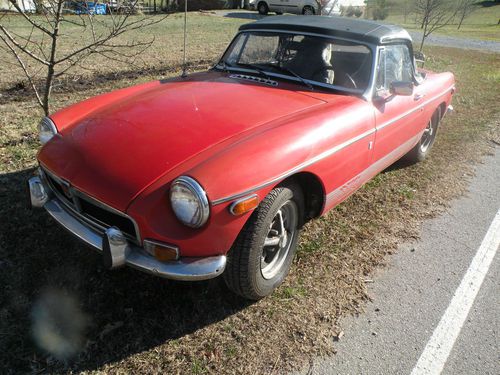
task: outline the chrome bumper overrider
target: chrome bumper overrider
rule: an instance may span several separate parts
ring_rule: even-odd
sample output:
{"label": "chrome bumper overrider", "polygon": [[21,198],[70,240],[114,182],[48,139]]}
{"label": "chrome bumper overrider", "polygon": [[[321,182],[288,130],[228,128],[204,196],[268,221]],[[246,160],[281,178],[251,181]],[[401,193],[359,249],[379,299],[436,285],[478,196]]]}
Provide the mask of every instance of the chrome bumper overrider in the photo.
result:
{"label": "chrome bumper overrider", "polygon": [[226,256],[203,257],[199,258],[189,257],[181,258],[177,261],[161,262],[145,252],[142,248],[127,241],[121,231],[116,228],[109,228],[103,235],[83,223],[65,209],[63,204],[56,198],[52,196],[39,177],[35,176],[28,181],[30,199],[32,207],[44,207],[53,218],[66,229],[82,241],[103,253],[105,264],[110,268],[115,268],[123,265],[127,265],[147,273],[170,279],[181,280],[203,280],[217,277],[224,271],[226,264]]}

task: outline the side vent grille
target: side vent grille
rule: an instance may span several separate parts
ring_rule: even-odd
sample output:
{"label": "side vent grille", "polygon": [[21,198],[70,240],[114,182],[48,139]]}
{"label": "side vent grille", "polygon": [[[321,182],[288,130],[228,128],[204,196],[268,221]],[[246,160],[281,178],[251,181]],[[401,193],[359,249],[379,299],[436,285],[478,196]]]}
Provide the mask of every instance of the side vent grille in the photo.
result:
{"label": "side vent grille", "polygon": [[272,80],[259,77],[252,76],[250,75],[237,74],[233,74],[228,77],[235,79],[239,79],[254,82],[256,82],[272,86],[278,86],[277,82]]}

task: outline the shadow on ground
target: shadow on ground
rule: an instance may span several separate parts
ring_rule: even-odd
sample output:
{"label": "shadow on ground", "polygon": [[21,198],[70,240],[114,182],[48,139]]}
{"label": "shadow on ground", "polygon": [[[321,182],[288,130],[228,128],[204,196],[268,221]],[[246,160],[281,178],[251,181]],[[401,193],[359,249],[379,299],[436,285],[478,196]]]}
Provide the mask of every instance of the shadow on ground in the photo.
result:
{"label": "shadow on ground", "polygon": [[[73,93],[76,91],[95,90],[96,87],[107,87],[111,82],[132,81],[145,76],[152,80],[166,76],[180,76],[182,71],[182,64],[154,67],[136,67],[126,70],[118,70],[114,72],[96,72],[91,76],[87,76],[75,77],[70,75],[64,76],[56,82],[53,92],[54,94],[69,93]],[[19,81],[8,87],[0,88],[0,105],[15,102],[29,102],[33,101],[33,93],[27,81]],[[207,69],[214,65],[218,61],[211,59],[205,59],[188,62],[187,69],[192,72]],[[42,86],[43,82],[39,81],[37,85]]]}
{"label": "shadow on ground", "polygon": [[[189,334],[223,319],[247,307],[249,303],[230,294],[220,278],[205,282],[195,283],[174,282],[154,277],[126,268],[113,271],[104,271],[99,254],[82,245],[60,227],[42,210],[29,210],[24,182],[33,173],[33,169],[0,175],[0,282],[4,289],[0,296],[0,373],[37,371],[41,369],[48,371],[74,370],[79,371],[96,369],[105,364],[115,362],[132,354],[142,352]],[[55,361],[42,350],[36,347],[32,335],[33,304],[48,290],[56,291],[56,295],[64,295],[77,302],[73,308],[65,309],[72,314],[65,316],[64,298],[60,300],[43,301],[56,315],[47,317],[47,309],[42,311],[42,317],[55,327],[56,341],[68,345],[82,345],[80,355],[66,363]],[[75,308],[87,317],[85,324],[77,321]],[[55,345],[53,336],[45,345]],[[82,341],[78,336],[80,328]]]}
{"label": "shadow on ground", "polygon": [[255,12],[227,12],[229,13],[224,13],[224,17],[233,18],[245,19],[252,20],[257,20],[267,17],[264,15],[260,15],[259,13]]}

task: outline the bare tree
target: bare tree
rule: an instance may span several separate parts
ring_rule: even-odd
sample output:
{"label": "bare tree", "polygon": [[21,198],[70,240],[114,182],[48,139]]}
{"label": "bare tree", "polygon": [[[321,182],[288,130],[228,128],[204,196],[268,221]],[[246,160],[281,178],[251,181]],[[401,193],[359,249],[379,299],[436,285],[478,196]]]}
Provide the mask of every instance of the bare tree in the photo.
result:
{"label": "bare tree", "polygon": [[460,29],[464,20],[474,11],[477,9],[476,2],[477,4],[477,0],[458,0],[457,9],[458,7],[457,11],[459,18],[459,23],[457,29]]}
{"label": "bare tree", "polygon": [[[0,49],[13,58],[6,62],[19,66],[27,79],[38,103],[47,116],[50,112],[51,95],[55,81],[74,68],[88,69],[92,64],[82,64],[91,56],[98,55],[107,60],[131,64],[153,43],[154,37],[144,40],[134,40],[124,41],[121,37],[126,34],[160,22],[166,17],[136,16],[137,0],[133,0],[120,8],[108,10],[108,16],[95,16],[95,9],[81,9],[80,15],[69,14],[64,9],[67,0],[36,0],[38,15],[32,14],[19,5],[18,0],[8,0],[21,16],[28,33],[22,33],[9,26],[7,15],[0,17]],[[63,37],[78,41],[72,48],[61,48],[61,42]]]}
{"label": "bare tree", "polygon": [[448,0],[415,0],[415,9],[416,13],[419,18],[423,32],[422,38],[420,46],[420,51],[422,51],[426,38],[433,32],[449,24],[455,17],[457,13],[457,8]]}
{"label": "bare tree", "polygon": [[318,14],[321,15],[325,15],[330,16],[336,7],[339,1],[340,0],[315,0],[317,5],[318,5]]}

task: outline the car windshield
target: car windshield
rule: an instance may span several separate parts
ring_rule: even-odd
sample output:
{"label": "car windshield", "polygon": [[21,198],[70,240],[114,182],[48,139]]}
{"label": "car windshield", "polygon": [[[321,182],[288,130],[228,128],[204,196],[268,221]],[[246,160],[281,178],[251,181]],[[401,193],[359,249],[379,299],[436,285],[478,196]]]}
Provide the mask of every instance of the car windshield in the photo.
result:
{"label": "car windshield", "polygon": [[336,88],[362,93],[369,85],[372,63],[372,55],[370,49],[364,45],[358,43],[306,35],[272,32],[246,32],[238,34],[218,65],[228,69],[235,68],[254,69],[258,74],[281,75],[300,81],[306,85],[318,83],[329,85]]}

